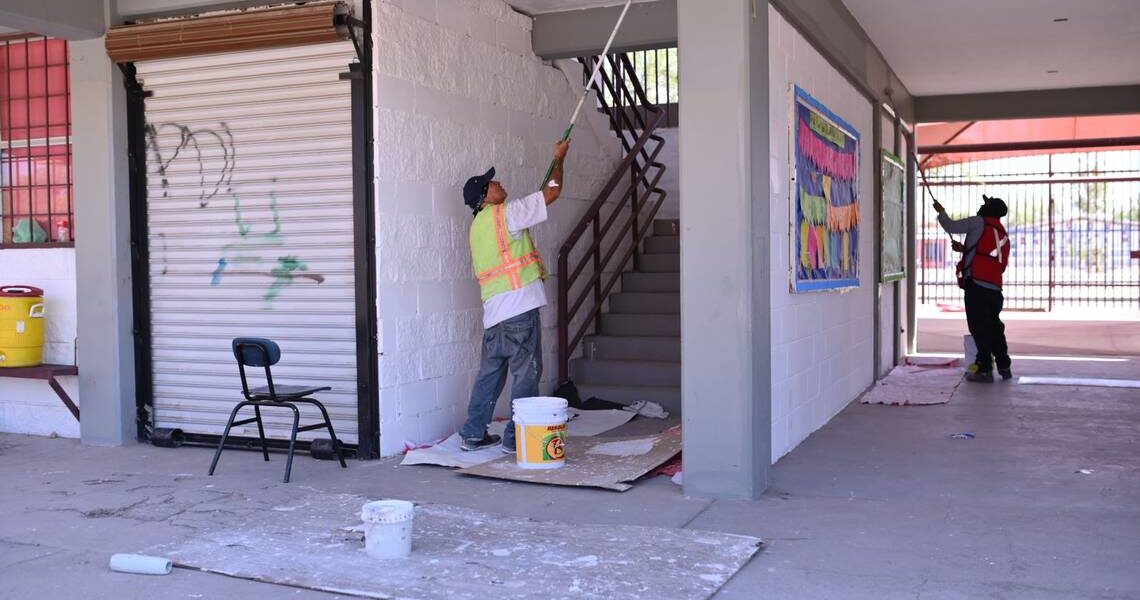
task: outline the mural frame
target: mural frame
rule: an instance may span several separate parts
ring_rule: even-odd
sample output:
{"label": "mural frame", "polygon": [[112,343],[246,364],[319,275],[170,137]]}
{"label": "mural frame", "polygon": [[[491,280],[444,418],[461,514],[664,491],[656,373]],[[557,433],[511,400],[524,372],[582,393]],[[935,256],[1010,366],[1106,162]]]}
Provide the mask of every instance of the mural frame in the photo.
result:
{"label": "mural frame", "polygon": [[[790,182],[789,191],[790,292],[799,293],[851,290],[860,287],[859,271],[860,171],[861,136],[857,129],[799,86],[792,84],[789,141]],[[812,135],[811,143],[822,152],[842,159],[825,175],[815,161],[801,153],[801,135]],[[826,182],[827,193],[804,196],[809,181],[816,181],[817,176]],[[809,199],[822,205],[813,210],[812,226],[805,217],[803,209]],[[801,125],[801,112],[816,126]],[[815,262],[829,263],[821,268],[809,266]],[[835,180],[840,180],[840,186],[832,187]],[[842,149],[837,144],[841,138],[844,144]],[[843,194],[838,193],[840,188],[847,191]],[[820,239],[813,243],[812,236]]]}

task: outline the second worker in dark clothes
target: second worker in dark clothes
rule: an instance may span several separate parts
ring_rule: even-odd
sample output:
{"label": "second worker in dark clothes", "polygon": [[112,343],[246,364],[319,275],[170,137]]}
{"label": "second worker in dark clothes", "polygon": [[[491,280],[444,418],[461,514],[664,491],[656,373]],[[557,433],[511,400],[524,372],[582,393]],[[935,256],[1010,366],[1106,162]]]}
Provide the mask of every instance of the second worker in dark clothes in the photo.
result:
{"label": "second worker in dark clothes", "polygon": [[959,285],[964,291],[968,329],[973,337],[977,350],[976,361],[969,367],[966,377],[967,381],[991,383],[995,380],[992,372],[995,364],[1002,379],[1012,378],[1011,365],[1004,325],[1000,318],[1004,300],[1002,292],[1003,274],[1008,264],[1010,240],[1000,220],[1008,214],[1008,208],[1002,199],[982,195],[984,202],[975,215],[958,220],[951,219],[939,202],[934,202],[939,224],[950,234],[966,234],[964,243],[954,242],[954,249],[963,253],[957,267]]}

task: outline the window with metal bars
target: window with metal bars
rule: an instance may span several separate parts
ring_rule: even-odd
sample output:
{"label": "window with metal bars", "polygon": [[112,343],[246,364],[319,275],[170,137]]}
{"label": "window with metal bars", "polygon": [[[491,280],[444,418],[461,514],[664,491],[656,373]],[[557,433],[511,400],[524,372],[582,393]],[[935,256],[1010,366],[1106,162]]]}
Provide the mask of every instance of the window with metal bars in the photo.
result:
{"label": "window with metal bars", "polygon": [[[631,63],[649,102],[663,108],[666,112],[665,127],[676,127],[679,101],[678,68],[677,47],[629,52],[625,53]],[[602,97],[608,106],[635,106],[639,103],[634,98],[620,98],[616,101],[607,90]],[[612,77],[612,67],[607,63],[603,65],[603,76]],[[583,76],[584,84],[590,73],[587,69]]]}
{"label": "window with metal bars", "polygon": [[69,246],[73,243],[74,220],[69,71],[67,41],[37,35],[0,36],[0,198],[0,247]]}

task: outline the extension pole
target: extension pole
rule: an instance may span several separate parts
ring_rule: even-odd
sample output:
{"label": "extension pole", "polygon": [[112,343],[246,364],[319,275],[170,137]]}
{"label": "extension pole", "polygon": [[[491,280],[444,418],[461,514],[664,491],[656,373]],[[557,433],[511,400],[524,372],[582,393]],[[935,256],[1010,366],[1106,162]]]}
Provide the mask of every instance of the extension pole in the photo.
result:
{"label": "extension pole", "polygon": [[[631,5],[632,0],[627,0],[601,54],[602,58],[595,66],[573,113],[569,124],[560,141],[565,141],[569,138],[584,102],[590,91],[598,75],[615,37]],[[555,166],[553,158],[540,185],[540,190],[547,184]]]}
{"label": "extension pole", "polygon": [[[929,184],[926,178],[924,170],[920,167],[918,169],[924,186],[922,186],[929,195],[933,201],[937,202],[937,200],[934,196]],[[913,153],[915,158],[916,164],[918,164],[918,158],[917,153]],[[955,241],[952,234],[947,233],[952,242]]]}

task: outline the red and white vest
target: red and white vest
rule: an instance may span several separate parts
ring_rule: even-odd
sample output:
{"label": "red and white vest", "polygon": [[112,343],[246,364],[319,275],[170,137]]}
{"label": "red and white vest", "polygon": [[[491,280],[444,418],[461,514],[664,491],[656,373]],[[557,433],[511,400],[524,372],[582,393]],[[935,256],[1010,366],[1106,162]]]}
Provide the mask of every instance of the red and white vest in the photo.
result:
{"label": "red and white vest", "polygon": [[978,242],[974,248],[972,259],[967,269],[965,262],[970,253],[969,249],[963,255],[962,259],[957,266],[957,274],[960,287],[964,287],[966,278],[995,285],[1000,289],[1003,283],[1002,276],[1008,264],[1008,259],[1010,251],[1010,241],[1005,229],[998,218],[990,217],[984,217],[985,226]]}

